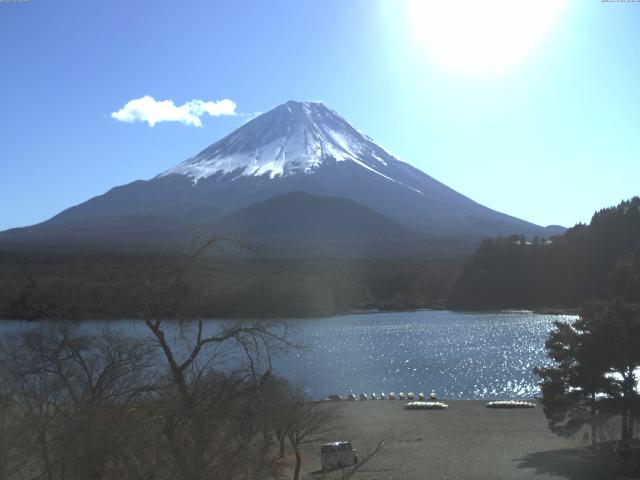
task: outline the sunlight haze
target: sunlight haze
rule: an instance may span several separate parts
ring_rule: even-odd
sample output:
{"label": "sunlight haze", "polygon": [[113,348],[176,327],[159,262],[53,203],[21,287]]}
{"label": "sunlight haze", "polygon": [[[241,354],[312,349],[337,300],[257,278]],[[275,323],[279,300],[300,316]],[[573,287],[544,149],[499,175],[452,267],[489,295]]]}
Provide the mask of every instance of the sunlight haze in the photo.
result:
{"label": "sunlight haze", "polygon": [[508,0],[489,0],[481,1],[465,0],[453,2],[411,0],[407,1],[407,15],[412,24],[417,41],[445,66],[454,70],[470,73],[484,73],[501,70],[525,60],[527,53],[543,41],[547,31],[553,27],[566,4],[566,0],[542,0],[534,2],[528,2]]}

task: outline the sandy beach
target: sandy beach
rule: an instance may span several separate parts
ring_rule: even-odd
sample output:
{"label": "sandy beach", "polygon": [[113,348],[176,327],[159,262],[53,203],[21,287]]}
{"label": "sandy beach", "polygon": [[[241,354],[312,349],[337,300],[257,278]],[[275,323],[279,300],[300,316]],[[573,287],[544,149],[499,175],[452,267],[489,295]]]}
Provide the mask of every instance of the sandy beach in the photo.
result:
{"label": "sandy beach", "polygon": [[[562,479],[583,480],[617,478],[615,468],[596,461],[586,448],[584,438],[564,439],[556,436],[549,431],[542,408],[506,410],[488,409],[485,401],[445,401],[450,409],[438,411],[408,411],[404,409],[404,400],[327,403],[327,408],[338,408],[340,420],[335,430],[326,436],[327,440],[351,440],[361,457],[389,432],[394,432],[396,439],[364,465],[354,479],[494,479],[534,479],[541,480]],[[341,476],[342,470],[326,473],[321,471],[319,453],[321,441],[305,445],[302,478],[317,479],[335,479]]]}

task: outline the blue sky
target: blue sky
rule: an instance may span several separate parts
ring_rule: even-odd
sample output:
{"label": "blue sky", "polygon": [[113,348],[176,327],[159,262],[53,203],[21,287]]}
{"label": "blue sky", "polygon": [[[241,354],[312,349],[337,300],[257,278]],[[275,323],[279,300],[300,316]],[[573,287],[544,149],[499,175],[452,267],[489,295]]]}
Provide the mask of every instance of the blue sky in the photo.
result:
{"label": "blue sky", "polygon": [[[570,224],[589,220],[594,211],[640,193],[640,28],[640,3],[616,3],[597,0],[567,1],[529,47],[511,63],[494,55],[482,59],[487,65],[454,65],[453,54],[467,62],[479,56],[473,49],[482,38],[460,37],[459,51],[442,50],[443,37],[430,37],[435,11],[415,13],[401,0],[249,1],[174,1],[114,0],[107,2],[29,0],[0,3],[0,229],[36,223],[117,185],[152,177],[207,146],[247,121],[247,115],[201,117],[202,127],[166,121],[151,127],[144,122],[124,123],[110,116],[129,101],[147,95],[179,105],[192,100],[232,100],[242,115],[265,111],[289,99],[322,101],[404,160],[482,204],[540,224]],[[501,13],[478,16],[459,7],[459,17],[446,17],[444,32],[453,32],[472,16],[481,36],[495,31]],[[537,30],[534,23],[505,33],[490,48],[518,45],[520,30]]]}

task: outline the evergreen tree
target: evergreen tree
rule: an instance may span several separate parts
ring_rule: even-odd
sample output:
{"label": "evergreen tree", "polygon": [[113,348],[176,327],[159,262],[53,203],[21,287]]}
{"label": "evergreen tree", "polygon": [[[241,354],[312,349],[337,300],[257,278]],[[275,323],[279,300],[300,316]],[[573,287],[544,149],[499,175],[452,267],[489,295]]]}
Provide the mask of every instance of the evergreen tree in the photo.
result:
{"label": "evergreen tree", "polygon": [[556,321],[555,327],[545,345],[549,356],[556,364],[551,367],[538,368],[534,371],[541,377],[542,403],[551,431],[562,436],[573,436],[586,425],[591,426],[591,441],[594,446],[597,439],[596,433],[597,425],[608,417],[609,412],[603,403],[597,400],[599,396],[611,389],[611,379],[607,377],[607,361],[601,350],[597,336],[593,332],[593,324],[582,317],[573,324]]}
{"label": "evergreen tree", "polygon": [[620,452],[624,461],[628,464],[634,443],[635,423],[640,415],[640,396],[638,392],[640,365],[640,253],[638,249],[635,254],[626,256],[618,263],[611,278],[611,285],[605,300],[587,302],[582,308],[580,318],[572,323],[556,322],[555,327],[545,345],[555,365],[534,370],[541,378],[542,402],[551,430],[558,435],[572,436],[589,424],[591,428],[592,445],[596,444],[597,437],[596,432],[598,424],[615,416],[620,422]]}
{"label": "evergreen tree", "polygon": [[[640,246],[640,197],[635,197],[616,206],[595,213],[589,225],[579,224],[569,229],[564,235],[551,238],[549,242],[534,241],[528,244],[521,235],[484,240],[463,268],[452,288],[448,303],[449,307],[456,309],[542,308],[547,307],[576,307],[591,298],[602,297],[606,291],[609,277],[620,258],[629,258],[630,253]],[[636,277],[636,290],[640,290],[639,281]]]}

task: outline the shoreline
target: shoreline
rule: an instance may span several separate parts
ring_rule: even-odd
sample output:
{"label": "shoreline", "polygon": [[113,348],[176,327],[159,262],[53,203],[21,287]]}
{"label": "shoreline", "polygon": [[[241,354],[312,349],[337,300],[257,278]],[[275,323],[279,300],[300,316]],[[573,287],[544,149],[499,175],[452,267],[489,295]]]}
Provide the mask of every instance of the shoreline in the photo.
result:
{"label": "shoreline", "polygon": [[[469,310],[440,307],[420,307],[397,310],[375,309],[354,310],[338,312],[334,312],[324,315],[292,316],[270,317],[241,316],[237,317],[194,316],[193,320],[236,320],[241,321],[246,320],[269,321],[318,320],[335,317],[374,314],[392,314],[417,312],[444,311],[467,314],[507,313],[514,312],[531,313],[539,315],[555,315],[559,316],[574,315],[579,315],[581,308],[564,308],[544,307],[532,309],[515,309],[511,308],[499,309],[473,309]],[[63,319],[11,318],[0,316],[0,322],[8,321],[23,322],[58,321],[69,321],[73,322],[92,321],[143,321],[145,317],[132,315],[128,317],[87,317],[80,319]],[[181,320],[178,318],[165,318],[170,321]]]}
{"label": "shoreline", "polygon": [[401,400],[397,398],[393,400],[387,398],[382,400],[379,398],[373,401],[370,397],[368,400],[361,400],[358,398],[351,400],[343,396],[339,399],[324,398],[320,399],[313,399],[309,400],[309,403],[323,403],[340,405],[345,404],[372,403],[390,403],[401,404],[403,405],[409,402],[421,401],[430,402],[428,401],[442,402],[447,404],[451,403],[454,404],[460,402],[477,402],[486,404],[490,402],[503,401],[528,402],[535,403],[538,408],[541,398],[537,396],[512,398],[504,397],[500,397],[481,399],[472,399],[474,398],[464,399],[458,398],[456,399],[438,398],[434,400],[430,400],[428,394],[425,394],[425,400],[418,400],[418,394],[414,394],[416,398],[412,400],[407,399],[405,393],[405,398]]}

